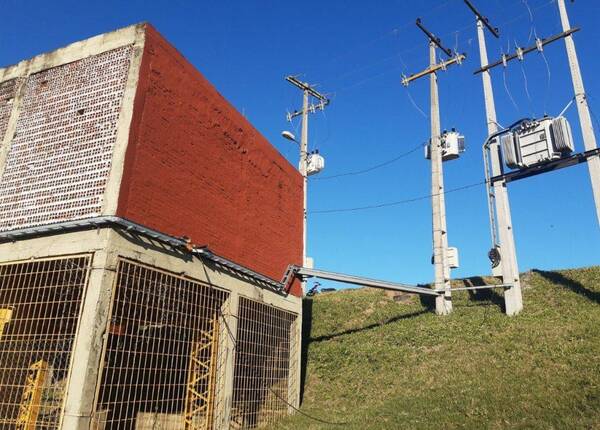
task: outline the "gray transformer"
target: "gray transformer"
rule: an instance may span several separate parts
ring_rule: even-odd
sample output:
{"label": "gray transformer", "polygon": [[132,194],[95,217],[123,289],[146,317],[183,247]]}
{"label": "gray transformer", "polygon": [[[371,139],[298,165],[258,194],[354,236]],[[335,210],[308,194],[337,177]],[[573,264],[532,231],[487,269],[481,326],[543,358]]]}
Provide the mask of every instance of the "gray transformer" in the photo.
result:
{"label": "gray transformer", "polygon": [[531,167],[549,161],[561,158],[573,152],[574,148],[570,125],[563,116],[555,118],[547,117],[540,120],[533,120],[524,122],[509,133],[503,134],[500,138],[504,160],[508,167],[514,169],[521,169]]}

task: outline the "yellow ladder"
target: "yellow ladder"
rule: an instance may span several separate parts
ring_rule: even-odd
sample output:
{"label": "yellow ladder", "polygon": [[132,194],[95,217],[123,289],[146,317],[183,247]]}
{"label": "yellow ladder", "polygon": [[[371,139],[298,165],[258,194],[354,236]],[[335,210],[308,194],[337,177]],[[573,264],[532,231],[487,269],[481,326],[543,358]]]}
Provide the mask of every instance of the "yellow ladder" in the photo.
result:
{"label": "yellow ladder", "polygon": [[[212,426],[214,411],[214,398],[217,360],[219,327],[218,318],[216,312],[209,322],[208,330],[201,330],[197,340],[193,342],[191,349],[184,420],[186,430],[209,430]],[[206,386],[206,390],[200,390],[202,386]]]}

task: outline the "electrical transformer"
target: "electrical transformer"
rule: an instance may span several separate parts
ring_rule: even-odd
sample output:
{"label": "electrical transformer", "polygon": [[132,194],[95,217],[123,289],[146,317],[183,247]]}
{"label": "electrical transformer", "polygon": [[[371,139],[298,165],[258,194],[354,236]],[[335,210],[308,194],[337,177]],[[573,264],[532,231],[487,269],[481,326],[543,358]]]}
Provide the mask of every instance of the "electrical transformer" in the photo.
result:
{"label": "electrical transformer", "polygon": [[500,139],[505,163],[511,169],[522,169],[553,160],[561,158],[573,152],[574,148],[570,126],[565,117],[550,118],[546,117],[538,120],[525,121],[508,133],[502,135]]}
{"label": "electrical transformer", "polygon": [[307,171],[307,176],[310,176],[319,173],[323,170],[325,166],[325,162],[324,157],[319,154],[318,149],[308,154]]}
{"label": "electrical transformer", "polygon": [[[465,151],[464,136],[455,131],[455,128],[450,131],[445,131],[441,136],[442,160],[447,161],[455,159],[459,157],[461,153]],[[431,159],[431,144],[429,143],[425,148],[425,159]]]}

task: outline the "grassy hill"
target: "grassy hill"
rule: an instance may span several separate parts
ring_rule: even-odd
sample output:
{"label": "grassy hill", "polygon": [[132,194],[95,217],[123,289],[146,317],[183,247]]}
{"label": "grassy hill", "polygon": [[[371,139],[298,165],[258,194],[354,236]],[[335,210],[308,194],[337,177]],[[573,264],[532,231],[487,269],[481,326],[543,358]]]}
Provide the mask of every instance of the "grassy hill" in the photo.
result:
{"label": "grassy hill", "polygon": [[439,317],[417,298],[399,303],[380,291],[364,289],[323,294],[305,302],[305,350],[307,359],[302,412],[339,425],[325,424],[298,414],[277,424],[277,429],[366,429],[471,428],[600,429],[600,267],[554,272],[533,271],[523,275],[524,312],[510,319],[502,313],[502,298],[498,290],[484,290],[475,295],[458,291],[454,296],[455,311],[451,316]]}

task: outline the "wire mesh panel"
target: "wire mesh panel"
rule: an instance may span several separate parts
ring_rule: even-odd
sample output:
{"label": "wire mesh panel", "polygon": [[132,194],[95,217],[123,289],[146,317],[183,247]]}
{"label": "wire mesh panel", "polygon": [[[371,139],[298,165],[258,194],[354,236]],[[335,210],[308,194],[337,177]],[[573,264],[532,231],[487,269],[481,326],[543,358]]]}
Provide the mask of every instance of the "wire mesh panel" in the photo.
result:
{"label": "wire mesh panel", "polygon": [[109,326],[103,369],[94,420],[96,429],[179,429],[191,430],[211,429],[216,407],[216,378],[221,369],[219,341],[221,309],[229,293],[184,277],[135,262],[123,259],[118,262],[114,299]]}
{"label": "wire mesh panel", "polygon": [[[101,210],[117,132],[117,125],[127,78],[132,48],[126,46],[31,75],[26,81],[15,134],[10,146],[0,184],[0,230],[7,230],[99,215]],[[0,99],[0,116],[3,103]]]}
{"label": "wire mesh panel", "polygon": [[298,357],[297,347],[292,341],[297,337],[293,334],[297,318],[295,314],[244,298],[240,298],[235,363],[233,402],[231,414],[231,428],[236,429],[246,429],[271,425],[288,413],[289,405],[296,402],[291,398],[289,387],[296,385],[297,377],[295,364]]}
{"label": "wire mesh panel", "polygon": [[57,258],[18,263],[0,263],[0,429],[32,430],[37,429],[58,429],[61,418],[72,350],[77,328],[82,300],[89,272],[90,256]]}

